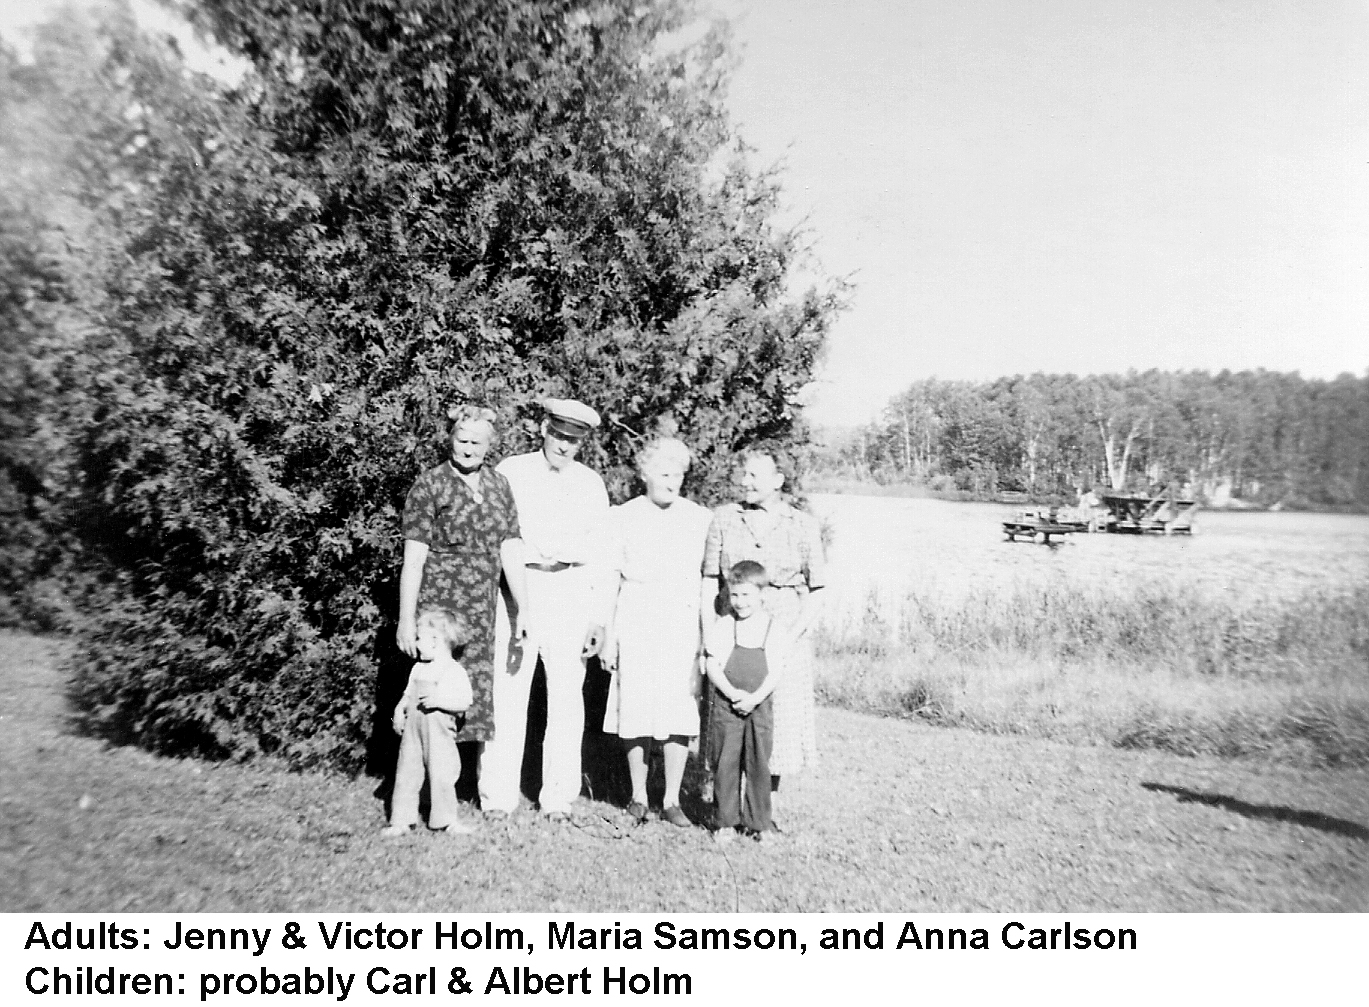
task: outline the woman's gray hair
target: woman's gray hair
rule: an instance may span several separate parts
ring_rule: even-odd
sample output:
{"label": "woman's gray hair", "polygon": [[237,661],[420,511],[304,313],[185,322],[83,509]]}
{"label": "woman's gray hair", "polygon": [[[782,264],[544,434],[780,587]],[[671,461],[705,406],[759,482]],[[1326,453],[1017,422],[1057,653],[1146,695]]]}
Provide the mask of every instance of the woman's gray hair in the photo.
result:
{"label": "woman's gray hair", "polygon": [[496,413],[491,409],[470,404],[452,405],[447,411],[447,416],[450,422],[448,433],[449,438],[455,435],[456,431],[463,425],[475,422],[485,423],[490,427],[492,435],[496,429]]}
{"label": "woman's gray hair", "polygon": [[636,454],[636,465],[640,473],[659,457],[679,464],[682,470],[688,470],[692,456],[690,450],[684,442],[675,437],[660,436],[650,439]]}

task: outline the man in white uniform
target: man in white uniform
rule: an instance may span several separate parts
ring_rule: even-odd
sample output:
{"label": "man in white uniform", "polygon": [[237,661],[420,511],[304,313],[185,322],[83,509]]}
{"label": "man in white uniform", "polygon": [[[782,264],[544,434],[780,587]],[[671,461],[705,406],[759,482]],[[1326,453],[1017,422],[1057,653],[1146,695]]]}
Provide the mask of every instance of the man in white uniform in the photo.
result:
{"label": "man in white uniform", "polygon": [[495,732],[482,754],[480,786],[482,810],[509,815],[517,808],[531,683],[539,656],[545,668],[547,688],[547,722],[544,740],[540,810],[553,819],[567,819],[581,786],[581,749],[585,713],[582,693],[587,659],[598,654],[603,642],[607,600],[604,548],[609,502],[602,477],[574,459],[584,438],[601,422],[595,410],[575,400],[547,399],[543,404],[547,414],[542,425],[542,450],[506,458],[495,469],[509,480],[518,511],[527,572],[528,637],[521,655],[508,660],[508,618],[498,620],[493,697]]}

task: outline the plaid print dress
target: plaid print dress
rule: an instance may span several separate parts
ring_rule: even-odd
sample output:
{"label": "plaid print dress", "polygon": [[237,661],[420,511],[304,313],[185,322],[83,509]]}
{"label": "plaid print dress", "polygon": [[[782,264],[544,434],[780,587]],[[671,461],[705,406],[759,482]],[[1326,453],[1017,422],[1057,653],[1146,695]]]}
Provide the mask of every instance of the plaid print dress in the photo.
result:
{"label": "plaid print dress", "polygon": [[[824,556],[819,524],[815,518],[784,503],[768,515],[734,502],[715,509],[706,544],[702,572],[705,577],[719,577],[740,560],[753,560],[764,565],[771,583],[765,594],[766,609],[780,625],[796,619],[808,592],[825,585]],[[813,689],[813,652],[808,638],[790,651],[790,663],[773,695],[774,719],[774,746],[769,765],[773,775],[795,774],[816,760],[817,749]]]}

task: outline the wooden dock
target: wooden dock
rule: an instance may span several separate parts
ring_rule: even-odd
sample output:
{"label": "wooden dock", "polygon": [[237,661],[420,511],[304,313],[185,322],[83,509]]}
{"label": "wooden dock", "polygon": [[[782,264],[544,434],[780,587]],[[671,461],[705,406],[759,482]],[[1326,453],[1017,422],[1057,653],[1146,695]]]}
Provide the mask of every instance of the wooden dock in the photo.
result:
{"label": "wooden dock", "polygon": [[1009,541],[1017,541],[1018,537],[1050,546],[1052,536],[1063,536],[1087,529],[1085,525],[1078,522],[1060,520],[1054,508],[1046,511],[1022,511],[1012,518],[1003,521],[1003,529]]}

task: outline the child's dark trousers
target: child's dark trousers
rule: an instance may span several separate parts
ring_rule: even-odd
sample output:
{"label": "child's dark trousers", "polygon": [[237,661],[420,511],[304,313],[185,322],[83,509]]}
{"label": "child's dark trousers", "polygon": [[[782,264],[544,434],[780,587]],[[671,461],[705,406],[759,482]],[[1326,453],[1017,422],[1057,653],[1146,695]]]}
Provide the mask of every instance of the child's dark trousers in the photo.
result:
{"label": "child's dark trousers", "polygon": [[[773,717],[771,697],[767,698],[747,716],[738,715],[724,695],[713,689],[709,713],[708,740],[709,764],[714,776],[715,826],[720,829],[742,826],[760,832],[772,829],[771,810],[771,779],[769,763],[773,742]],[[745,776],[745,800],[742,795],[742,777]]]}

